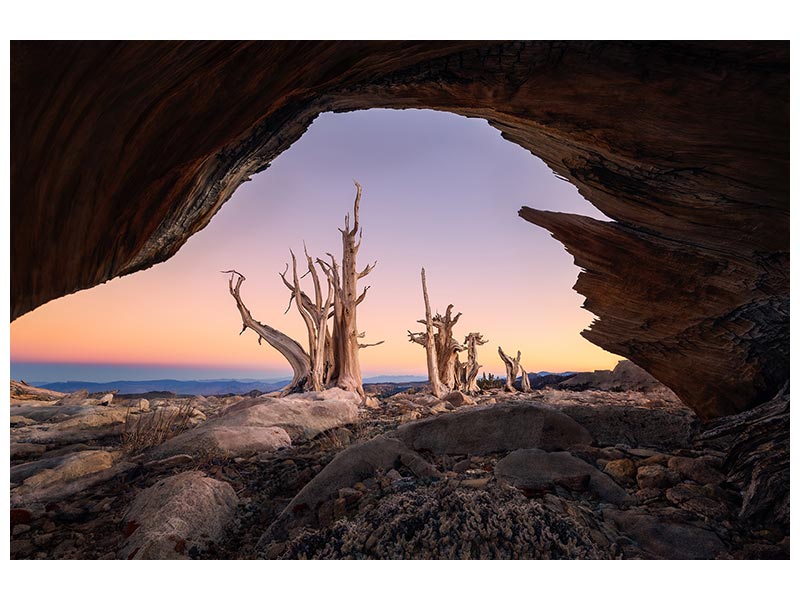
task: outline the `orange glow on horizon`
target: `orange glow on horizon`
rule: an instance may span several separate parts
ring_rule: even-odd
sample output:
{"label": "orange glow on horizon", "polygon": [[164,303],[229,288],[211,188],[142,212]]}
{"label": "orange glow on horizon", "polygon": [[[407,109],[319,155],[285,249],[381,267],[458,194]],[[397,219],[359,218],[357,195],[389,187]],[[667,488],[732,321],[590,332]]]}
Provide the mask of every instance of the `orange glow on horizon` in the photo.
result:
{"label": "orange glow on horizon", "polygon": [[483,121],[427,111],[371,111],[341,115],[324,115],[267,170],[239,188],[205,229],[192,236],[172,259],[146,270],[48,303],[11,323],[11,359],[15,362],[205,366],[247,368],[290,373],[284,357],[249,331],[240,336],[241,322],[222,270],[234,268],[247,275],[241,295],[255,318],[307,345],[306,327],[294,308],[284,315],[289,295],[277,275],[287,260],[289,247],[300,253],[305,239],[313,257],[342,249],[338,228],[352,206],[354,173],[364,188],[360,216],[365,235],[358,257],[359,268],[377,259],[377,268],[361,283],[371,288],[357,315],[366,342],[385,341],[360,353],[363,374],[370,375],[413,375],[426,373],[424,348],[408,341],[407,330],[421,331],[417,320],[424,316],[419,269],[425,266],[433,310],[444,311],[449,302],[463,315],[454,332],[459,341],[470,331],[480,331],[489,342],[478,349],[482,371],[504,374],[497,346],[509,353],[522,352],[522,363],[528,371],[576,371],[612,368],[619,359],[579,336],[594,317],[580,307],[583,300],[571,289],[579,270],[562,247],[547,232],[520,219],[516,212],[522,204],[604,217],[530,153],[506,141]]}

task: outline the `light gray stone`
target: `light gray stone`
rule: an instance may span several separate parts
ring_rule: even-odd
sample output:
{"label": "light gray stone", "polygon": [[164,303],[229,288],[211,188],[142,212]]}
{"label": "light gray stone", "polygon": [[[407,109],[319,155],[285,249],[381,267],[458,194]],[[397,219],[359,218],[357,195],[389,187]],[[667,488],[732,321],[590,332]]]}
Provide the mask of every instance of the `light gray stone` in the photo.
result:
{"label": "light gray stone", "polygon": [[139,559],[186,559],[194,547],[201,551],[210,542],[219,540],[234,517],[238,499],[230,484],[207,477],[200,471],[188,471],[167,478],[144,490],[138,494],[123,516],[124,528],[131,533],[118,553],[118,558]]}

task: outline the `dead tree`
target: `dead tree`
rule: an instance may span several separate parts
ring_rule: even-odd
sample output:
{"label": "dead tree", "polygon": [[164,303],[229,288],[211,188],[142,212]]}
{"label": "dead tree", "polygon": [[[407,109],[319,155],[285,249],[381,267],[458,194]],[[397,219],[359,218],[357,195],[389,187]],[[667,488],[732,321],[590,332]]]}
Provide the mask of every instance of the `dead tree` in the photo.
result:
{"label": "dead tree", "polygon": [[504,353],[501,347],[498,347],[498,354],[505,364],[507,376],[506,380],[505,389],[511,392],[516,392],[514,385],[515,380],[520,369],[521,354],[518,350],[516,357],[513,359]]}
{"label": "dead tree", "polygon": [[[479,333],[470,333],[466,338],[464,344],[460,344],[453,335],[453,328],[461,317],[461,313],[452,316],[453,305],[449,304],[443,316],[438,313],[432,317],[424,268],[422,273],[423,294],[425,302],[426,318],[417,321],[426,326],[426,331],[419,333],[408,331],[409,341],[423,345],[426,349],[429,376],[434,395],[438,397],[452,390],[471,392],[479,391],[476,380],[480,367],[477,363],[476,345],[487,343]],[[466,363],[461,362],[458,353],[468,349],[468,358]]]}
{"label": "dead tree", "polygon": [[318,258],[317,262],[324,271],[333,290],[333,370],[329,378],[331,384],[343,389],[356,392],[363,397],[364,393],[359,357],[359,349],[381,344],[383,341],[367,344],[359,342],[366,334],[358,331],[356,313],[356,308],[366,296],[368,286],[359,294],[357,290],[359,280],[368,275],[375,268],[376,262],[366,266],[360,273],[355,264],[363,233],[359,221],[359,210],[362,188],[358,182],[354,181],[357,190],[353,213],[353,225],[351,229],[349,212],[345,217],[344,229],[339,228],[342,238],[342,258],[341,273],[335,258],[329,254],[330,264]]}
{"label": "dead tree", "polygon": [[432,318],[424,268],[421,269],[421,277],[425,310],[425,321],[419,321],[426,325],[426,331],[423,333],[414,333],[408,331],[410,341],[424,346],[426,350],[428,374],[432,393],[435,397],[440,398],[446,394],[449,390],[442,384],[439,374],[439,361],[437,355],[437,346],[435,340],[434,322]]}
{"label": "dead tree", "polygon": [[[356,257],[362,237],[358,216],[362,187],[355,181],[357,191],[354,207],[353,228],[350,227],[350,214],[345,215],[345,228],[339,230],[342,235],[342,269],[332,254],[328,254],[330,262],[312,258],[304,247],[308,272],[304,276],[310,274],[314,288],[313,299],[301,289],[296,256],[292,253],[292,278],[287,280],[288,264],[280,277],[291,293],[288,310],[295,304],[307,328],[309,351],[305,351],[299,343],[280,332],[255,320],[241,299],[239,291],[244,276],[235,271],[224,271],[232,274],[229,283],[230,292],[236,301],[243,321],[243,333],[248,327],[259,333],[259,345],[264,338],[289,361],[294,373],[292,383],[284,389],[289,393],[306,390],[321,390],[330,385],[364,395],[358,353],[361,348],[378,345],[384,342],[368,344],[360,343],[365,334],[357,329],[356,308],[366,297],[368,286],[358,295],[357,290],[358,281],[374,270],[375,262],[359,272],[356,268]],[[327,282],[327,293],[323,300],[323,289],[317,267],[323,269]],[[240,278],[233,284],[234,274]],[[328,325],[329,320],[333,321],[331,329]]]}
{"label": "dead tree", "polygon": [[[311,364],[310,379],[308,386],[311,390],[320,391],[324,389],[326,381],[326,368],[327,364],[326,343],[329,338],[327,327],[327,323],[332,300],[333,290],[330,280],[328,280],[327,298],[323,303],[320,280],[312,259],[306,251],[306,255],[309,272],[312,276],[314,288],[314,303],[306,302],[301,299],[304,294],[293,293],[297,308],[307,327],[310,360]],[[291,251],[294,288],[300,290],[296,256]]]}
{"label": "dead tree", "polygon": [[[452,318],[452,312],[453,304],[447,307],[444,317],[438,313],[431,318],[431,324],[435,329],[433,336],[436,353],[436,368],[441,385],[448,391],[462,388],[459,384],[460,379],[457,372],[461,366],[458,360],[458,353],[467,347],[458,343],[452,334],[453,327],[461,316],[461,312]],[[426,345],[427,339],[425,334],[413,334],[409,331],[410,341]],[[422,319],[417,322],[428,326],[427,314],[426,319]]]}
{"label": "dead tree", "polygon": [[[290,393],[303,391],[311,377],[311,358],[298,342],[281,332],[254,319],[242,300],[240,294],[241,283],[246,279],[244,275],[233,270],[223,272],[230,273],[229,288],[231,294],[235,300],[242,319],[242,328],[240,335],[249,328],[259,335],[258,343],[264,340],[283,355],[289,363],[293,371],[293,377],[291,383],[284,389]],[[238,279],[234,285],[234,275]]]}
{"label": "dead tree", "polygon": [[477,363],[477,346],[485,344],[489,340],[484,340],[481,333],[476,332],[471,332],[465,338],[464,344],[467,348],[468,353],[467,362],[463,364],[463,388],[468,394],[481,391],[476,382],[479,369],[483,366]]}
{"label": "dead tree", "polygon": [[531,391],[530,380],[527,372],[521,364],[519,365],[521,377],[521,391],[526,393]]}

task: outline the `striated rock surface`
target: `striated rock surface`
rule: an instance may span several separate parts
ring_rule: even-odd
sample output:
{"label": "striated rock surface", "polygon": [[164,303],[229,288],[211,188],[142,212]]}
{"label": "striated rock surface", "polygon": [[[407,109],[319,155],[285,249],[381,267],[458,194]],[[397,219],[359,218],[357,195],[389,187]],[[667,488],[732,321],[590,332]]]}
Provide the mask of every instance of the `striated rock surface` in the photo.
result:
{"label": "striated rock surface", "polygon": [[599,317],[583,334],[587,339],[613,352],[629,357],[672,390],[703,419],[736,413],[772,398],[785,381],[788,373],[788,250],[779,252],[781,242],[776,232],[751,240],[764,248],[745,251],[747,238],[741,228],[730,234],[743,237],[713,246],[705,239],[692,246],[664,237],[663,232],[650,232],[618,223],[601,222],[587,217],[522,208],[520,216],[551,231],[575,258],[576,264],[584,269],[573,288],[587,298],[583,306]]}
{"label": "striated rock surface", "polygon": [[319,112],[376,108],[432,108],[485,119],[511,141],[537,154],[557,173],[576,185],[581,194],[616,222],[602,223],[583,217],[523,209],[522,217],[552,231],[586,271],[575,285],[599,320],[584,334],[594,343],[629,358],[671,388],[703,418],[735,413],[770,399],[788,376],[789,46],[787,42],[465,42],[14,42],[11,46],[11,314],[13,319],[52,299],[167,260],[193,233],[203,228],[236,188],[297,140]]}
{"label": "striated rock surface", "polygon": [[[742,501],[739,517],[751,523],[753,527],[769,527],[786,533],[789,528],[790,504],[790,414],[789,387],[787,383],[773,400],[741,414],[718,419],[710,423],[708,428],[698,436],[697,442],[702,445],[724,449],[727,455],[723,470],[728,473],[728,482],[740,490],[742,495]],[[716,473],[712,471],[705,476],[715,477]]]}
{"label": "striated rock surface", "polygon": [[122,464],[120,468],[114,468],[114,458],[111,453],[99,450],[78,452],[51,459],[44,459],[31,463],[26,463],[11,469],[11,483],[22,481],[20,485],[11,490],[11,504],[17,506],[37,502],[42,502],[68,496],[117,475],[123,470],[132,465]]}

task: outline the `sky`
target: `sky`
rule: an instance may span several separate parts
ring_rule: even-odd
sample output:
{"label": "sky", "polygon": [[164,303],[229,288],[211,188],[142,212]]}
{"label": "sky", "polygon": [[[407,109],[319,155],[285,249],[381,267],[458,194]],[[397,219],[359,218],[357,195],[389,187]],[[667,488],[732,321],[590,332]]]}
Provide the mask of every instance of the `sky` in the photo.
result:
{"label": "sky", "polygon": [[368,342],[385,341],[382,345],[360,351],[363,376],[425,374],[425,348],[409,342],[407,332],[425,328],[415,322],[424,316],[419,269],[425,267],[432,308],[443,312],[450,302],[463,314],[455,330],[457,339],[477,330],[490,342],[479,348],[479,362],[487,373],[505,374],[497,352],[498,344],[509,354],[521,350],[523,365],[529,372],[610,369],[620,359],[580,337],[594,316],[581,308],[583,298],[571,289],[579,272],[562,245],[545,231],[516,216],[521,205],[607,218],[530,152],[505,140],[485,121],[431,110],[375,110],[319,116],[301,139],[235,192],[206,228],[190,238],[174,257],[149,269],[50,302],[11,323],[11,377],[31,381],[143,379],[278,378],[291,373],[283,357],[249,330],[240,336],[241,320],[221,270],[235,269],[247,276],[240,293],[255,318],[307,344],[305,326],[295,307],[284,315],[290,296],[277,275],[290,258],[289,248],[301,255],[305,240],[311,255],[341,254],[340,228],[354,201],[354,178],[363,185],[360,215],[364,238],[358,257],[359,269],[377,259],[377,268],[360,282],[371,287],[358,311],[358,323]]}

